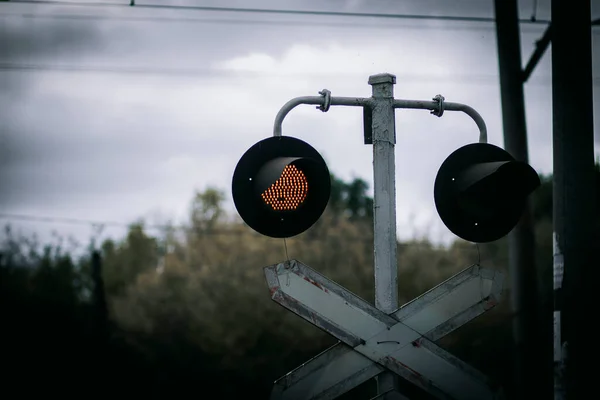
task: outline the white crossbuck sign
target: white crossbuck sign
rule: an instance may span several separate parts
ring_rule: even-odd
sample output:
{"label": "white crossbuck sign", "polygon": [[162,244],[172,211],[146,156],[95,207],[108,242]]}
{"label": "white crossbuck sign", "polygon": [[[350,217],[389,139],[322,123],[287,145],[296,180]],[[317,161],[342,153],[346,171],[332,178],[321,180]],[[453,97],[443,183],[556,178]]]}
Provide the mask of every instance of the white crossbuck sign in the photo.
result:
{"label": "white crossbuck sign", "polygon": [[472,400],[499,399],[502,391],[490,383],[483,374],[436,345],[435,341],[498,304],[502,289],[503,275],[499,272],[473,265],[408,303],[389,316],[362,299],[295,259],[264,268],[267,282],[274,301],[337,338],[340,342],[276,381],[271,396],[272,400],[300,400],[333,399],[387,370],[395,373],[439,399]]}

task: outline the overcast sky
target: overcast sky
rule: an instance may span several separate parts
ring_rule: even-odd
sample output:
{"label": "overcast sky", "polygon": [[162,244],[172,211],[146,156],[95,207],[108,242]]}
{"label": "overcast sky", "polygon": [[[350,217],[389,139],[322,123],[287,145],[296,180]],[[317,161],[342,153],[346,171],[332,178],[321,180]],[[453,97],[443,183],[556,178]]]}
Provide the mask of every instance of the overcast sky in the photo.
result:
{"label": "overcast sky", "polygon": [[[274,116],[283,104],[293,97],[311,95],[326,87],[335,96],[370,96],[369,75],[386,71],[397,75],[396,98],[428,100],[440,92],[449,101],[465,103],[478,110],[487,122],[490,143],[503,146],[495,31],[493,23],[283,15],[203,11],[0,3],[0,213],[129,223],[141,216],[155,223],[184,220],[194,191],[213,185],[227,192],[227,208],[233,210],[230,194],[231,175],[241,154],[254,143],[271,135]],[[433,241],[454,238],[439,219],[434,206],[433,185],[439,165],[454,150],[479,138],[474,122],[464,114],[447,111],[441,119],[420,110],[396,111],[397,134],[396,157],[398,233],[404,239],[430,226]],[[344,179],[359,177],[372,184],[372,147],[363,144],[361,108],[332,108],[327,114],[303,105],[291,112],[283,124],[283,134],[307,140],[324,156],[331,171]],[[356,0],[292,1],[212,1],[186,0],[172,4],[291,9],[493,17],[493,0],[362,1]],[[552,172],[551,51],[547,52],[525,86],[530,162],[539,173]],[[85,238],[92,233],[91,227],[12,221],[13,226],[45,235],[52,230]],[[526,24],[521,26],[523,63],[528,59],[545,26]],[[549,19],[549,0],[538,0],[537,19]],[[530,18],[534,0],[520,0],[521,18]],[[598,34],[594,34],[594,71],[599,71]],[[105,229],[102,237],[121,234],[123,230]],[[593,0],[593,17],[600,12],[600,1]],[[596,154],[600,154],[600,135],[595,131]],[[599,100],[595,92],[594,113],[600,115]]]}

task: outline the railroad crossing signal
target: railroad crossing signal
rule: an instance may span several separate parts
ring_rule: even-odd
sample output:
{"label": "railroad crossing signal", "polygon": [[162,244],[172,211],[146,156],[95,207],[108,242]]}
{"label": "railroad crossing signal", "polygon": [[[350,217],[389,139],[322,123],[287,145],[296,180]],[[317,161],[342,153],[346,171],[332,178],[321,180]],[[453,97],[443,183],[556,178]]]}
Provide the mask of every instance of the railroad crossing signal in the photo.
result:
{"label": "railroad crossing signal", "polygon": [[264,235],[276,238],[286,238],[302,233],[313,225],[321,216],[328,202],[331,188],[330,173],[324,160],[314,148],[302,140],[287,136],[268,138],[260,141],[247,150],[238,163],[234,172],[232,186],[233,199],[240,216],[251,228]]}
{"label": "railroad crossing signal", "polygon": [[508,234],[518,223],[529,195],[540,185],[539,177],[533,168],[526,163],[517,161],[506,151],[496,146],[485,143],[474,143],[462,147],[452,153],[443,163],[438,172],[434,187],[434,195],[437,211],[445,225],[456,235],[471,242],[488,242],[496,240]]}
{"label": "railroad crossing signal", "polygon": [[[321,155],[309,144],[299,139],[287,136],[279,136],[261,140],[246,151],[238,163],[233,176],[232,190],[234,203],[241,217],[251,228],[264,235],[277,238],[291,237],[306,231],[320,218],[329,200],[331,186],[329,170]],[[533,168],[526,163],[517,161],[507,152],[499,147],[485,143],[472,143],[458,149],[448,156],[439,169],[434,186],[434,198],[438,213],[443,222],[454,234],[468,241],[482,243],[496,240],[508,234],[518,222],[528,197],[540,184],[539,177]]]}
{"label": "railroad crossing signal", "polygon": [[397,310],[397,279],[394,146],[396,142],[394,110],[398,108],[430,110],[440,118],[446,110],[466,112],[479,127],[479,143],[465,146],[452,153],[441,166],[436,179],[434,195],[438,213],[450,230],[462,238],[477,242],[491,241],[506,235],[517,223],[527,196],[540,184],[538,176],[528,164],[516,162],[506,151],[487,143],[487,129],[481,116],[471,107],[458,103],[444,103],[443,96],[437,95],[432,102],[394,99],[395,75],[379,74],[368,77],[374,93],[371,98],[331,97],[329,90],[320,91],[321,97],[298,97],[287,102],[276,115],[272,138],[259,141],[242,156],[235,170],[232,185],[233,198],[239,214],[251,228],[267,236],[285,238],[302,233],[315,223],[324,211],[330,195],[330,176],[325,162],[316,150],[302,140],[282,136],[281,125],[288,112],[299,104],[314,104],[324,113],[334,105],[363,107],[365,120],[365,144],[373,144],[374,204],[375,307],[295,260],[265,268],[265,274],[273,300],[336,337],[341,342],[276,382],[271,399],[292,400],[332,399],[377,375],[379,396],[386,400],[399,397],[395,377],[401,377],[440,399],[467,400],[497,399],[501,394],[481,373],[432,343],[498,303],[502,280],[501,274],[474,266],[464,271],[410,303]]}
{"label": "railroad crossing signal", "polygon": [[292,260],[264,268],[272,299],[279,304],[342,341],[275,382],[271,395],[271,400],[317,400],[333,399],[389,369],[438,399],[471,400],[497,399],[503,394],[480,372],[439,347],[434,342],[495,306],[500,301],[503,279],[502,273],[474,265],[466,269],[388,315],[380,311],[362,299],[297,260]]}

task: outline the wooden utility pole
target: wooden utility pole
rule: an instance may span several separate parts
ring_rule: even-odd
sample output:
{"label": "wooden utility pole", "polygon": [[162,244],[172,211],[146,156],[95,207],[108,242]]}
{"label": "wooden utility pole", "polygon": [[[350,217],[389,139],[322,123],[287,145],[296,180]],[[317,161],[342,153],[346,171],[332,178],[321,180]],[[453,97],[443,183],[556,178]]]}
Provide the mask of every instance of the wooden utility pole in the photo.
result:
{"label": "wooden utility pole", "polygon": [[106,341],[108,334],[108,311],[104,287],[104,283],[102,275],[102,259],[99,251],[94,250],[92,254],[91,267],[91,275],[93,282],[93,295],[94,317],[94,326],[97,332],[95,332],[102,341]]}
{"label": "wooden utility pole", "polygon": [[[527,398],[529,394],[539,390],[539,365],[536,364],[539,359],[540,340],[538,314],[538,292],[535,253],[535,241],[531,209],[529,202],[523,212],[521,220],[508,236],[509,250],[509,268],[511,303],[514,317],[513,324],[513,334],[515,345],[515,364],[514,373],[516,394],[514,398]],[[516,159],[523,162],[528,162],[527,134],[523,88],[523,74],[521,62],[521,51],[517,0],[495,0],[496,27],[505,149]]]}
{"label": "wooden utility pole", "polygon": [[594,232],[596,196],[594,181],[593,85],[592,73],[591,12],[590,1],[552,0],[552,91],[554,187],[553,192],[554,266],[554,335],[555,399],[585,399],[596,390],[595,380],[591,378],[596,360],[592,359],[594,314],[588,307],[595,304],[591,296],[598,281],[592,274],[598,267],[598,260],[594,258]]}

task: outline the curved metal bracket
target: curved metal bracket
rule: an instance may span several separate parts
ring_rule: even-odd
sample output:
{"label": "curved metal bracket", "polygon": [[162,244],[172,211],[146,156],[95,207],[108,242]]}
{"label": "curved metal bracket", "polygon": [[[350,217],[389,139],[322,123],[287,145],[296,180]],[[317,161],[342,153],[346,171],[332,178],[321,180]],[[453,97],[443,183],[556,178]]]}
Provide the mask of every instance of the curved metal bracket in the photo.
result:
{"label": "curved metal bracket", "polygon": [[488,140],[487,135],[487,128],[484,120],[481,116],[476,110],[469,106],[464,104],[458,103],[444,103],[445,110],[450,111],[462,111],[473,119],[480,131],[479,142],[482,143],[487,143]]}
{"label": "curved metal bracket", "polygon": [[467,105],[459,103],[447,102],[443,101],[443,96],[439,95],[434,98],[434,101],[406,100],[402,100],[398,99],[394,100],[394,108],[413,109],[426,109],[431,110],[433,114],[439,117],[443,114],[444,111],[462,111],[473,119],[480,131],[479,140],[480,143],[487,143],[487,128],[485,122],[479,113],[471,107]]}
{"label": "curved metal bracket", "polygon": [[[275,118],[273,132],[273,136],[282,136],[282,125],[283,121],[287,115],[292,109],[301,104],[312,105],[317,105],[320,111],[327,112],[330,106],[355,106],[362,107],[367,106],[372,102],[372,98],[344,97],[332,97],[329,90],[323,89],[320,96],[308,96],[298,97],[290,100],[280,109]],[[424,109],[431,110],[434,115],[441,117],[444,111],[462,111],[473,119],[480,131],[479,140],[480,143],[487,143],[487,128],[485,122],[479,113],[471,107],[462,103],[445,102],[443,96],[439,95],[432,101],[408,100],[394,99],[393,103],[394,108],[413,109]]]}
{"label": "curved metal bracket", "polygon": [[275,118],[273,132],[273,136],[282,136],[282,124],[284,119],[291,110],[297,106],[302,104],[311,105],[319,105],[317,108],[324,112],[328,111],[330,106],[358,106],[362,107],[370,102],[370,99],[366,98],[340,97],[331,97],[331,91],[324,89],[320,92],[321,96],[308,96],[298,97],[290,100],[280,109]]}

